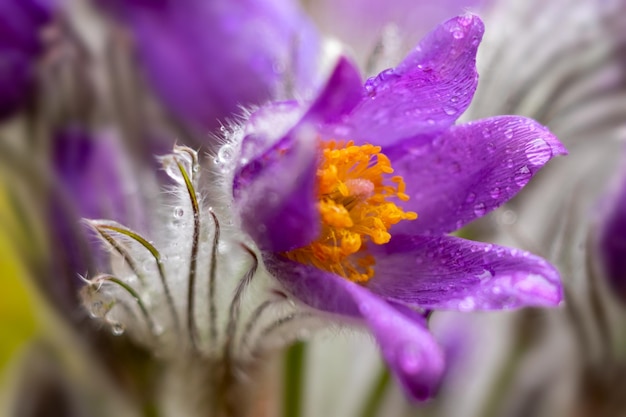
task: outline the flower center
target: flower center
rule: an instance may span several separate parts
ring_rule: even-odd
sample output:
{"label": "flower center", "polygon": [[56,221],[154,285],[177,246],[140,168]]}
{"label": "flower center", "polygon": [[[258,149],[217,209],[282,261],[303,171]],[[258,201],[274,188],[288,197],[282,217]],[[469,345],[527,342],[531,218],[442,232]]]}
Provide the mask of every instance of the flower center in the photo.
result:
{"label": "flower center", "polygon": [[317,171],[319,201],[318,206],[321,222],[321,231],[317,239],[308,245],[285,253],[289,259],[334,273],[355,282],[367,282],[374,274],[375,259],[367,250],[368,243],[380,245],[389,242],[391,235],[388,231],[393,225],[403,220],[415,220],[418,215],[414,212],[405,212],[389,199],[395,198],[406,202],[410,197],[404,193],[406,187],[403,178],[399,176],[390,176],[393,172],[390,161],[381,151],[381,147],[368,144],[356,147],[352,141],[345,143],[328,141],[321,143],[322,159]]}

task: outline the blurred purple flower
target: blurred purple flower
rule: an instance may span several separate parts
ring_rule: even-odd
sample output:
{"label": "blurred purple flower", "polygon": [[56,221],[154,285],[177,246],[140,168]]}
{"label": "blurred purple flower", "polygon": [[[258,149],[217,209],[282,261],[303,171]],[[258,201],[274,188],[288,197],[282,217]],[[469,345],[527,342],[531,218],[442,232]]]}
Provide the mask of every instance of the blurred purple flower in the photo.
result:
{"label": "blurred purple flower", "polygon": [[622,168],[618,180],[602,202],[599,232],[597,248],[603,272],[609,285],[617,299],[626,304],[626,181],[626,171]]}
{"label": "blurred purple flower", "polygon": [[241,107],[261,104],[279,95],[281,88],[294,88],[299,94],[306,94],[317,71],[317,57],[318,39],[312,26],[300,12],[295,3],[289,0],[162,0],[150,1],[140,0],[118,1],[98,2],[131,29],[140,63],[151,84],[166,106],[179,117],[193,126],[205,129],[214,129],[227,119],[241,114]]}
{"label": "blurred purple flower", "polygon": [[72,300],[68,305],[76,305],[77,285],[81,282],[76,274],[89,274],[104,267],[108,257],[94,237],[90,229],[80,221],[85,217],[107,217],[130,224],[137,224],[141,210],[139,198],[131,188],[134,182],[130,175],[129,169],[121,143],[113,132],[92,132],[80,127],[67,127],[56,132],[52,139],[52,171],[55,183],[50,195],[49,220],[52,247],[55,276],[66,279],[65,283],[55,282],[53,292],[61,292],[60,297]]}
{"label": "blurred purple flower", "polygon": [[422,312],[435,309],[470,311],[558,305],[563,297],[558,272],[544,260],[524,251],[461,239],[445,235],[484,215],[513,197],[547,161],[567,151],[546,128],[529,119],[515,116],[500,116],[459,125],[453,124],[469,105],[477,84],[475,57],[484,29],[480,18],[467,14],[439,25],[394,69],[387,70],[362,85],[358,71],[345,59],[340,59],[324,88],[308,108],[296,102],[274,103],[252,114],[243,132],[240,155],[234,177],[233,190],[242,225],[264,253],[265,266],[293,296],[314,309],[365,321],[379,343],[383,356],[412,399],[432,397],[444,370],[444,355],[427,328]]}
{"label": "blurred purple flower", "polygon": [[42,28],[51,21],[56,0],[1,0],[0,5],[0,97],[0,120],[9,116],[25,103],[34,85],[36,72],[35,65],[44,48],[41,35]]}

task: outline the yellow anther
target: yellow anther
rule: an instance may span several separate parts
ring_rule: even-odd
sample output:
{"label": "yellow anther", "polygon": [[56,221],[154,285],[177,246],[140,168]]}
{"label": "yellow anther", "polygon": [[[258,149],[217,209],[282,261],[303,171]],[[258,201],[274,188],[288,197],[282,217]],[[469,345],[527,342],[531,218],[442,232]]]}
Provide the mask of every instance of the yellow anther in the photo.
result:
{"label": "yellow anther", "polygon": [[403,220],[415,220],[418,215],[414,212],[405,212],[389,199],[396,198],[402,202],[410,199],[406,192],[406,184],[401,176],[385,177],[394,172],[388,157],[381,153],[381,147],[368,144],[356,147],[352,141],[345,143],[329,141],[321,143],[321,161],[317,171],[319,210],[321,222],[321,232],[317,239],[307,246],[290,251],[285,254],[290,259],[340,275],[355,282],[366,282],[374,275],[375,259],[367,250],[368,243],[380,245],[388,243],[391,238],[389,230],[392,226]]}
{"label": "yellow anther", "polygon": [[342,205],[336,203],[331,200],[324,200],[319,202],[319,210],[322,218],[322,222],[336,228],[348,228],[353,226],[353,222],[347,209]]}

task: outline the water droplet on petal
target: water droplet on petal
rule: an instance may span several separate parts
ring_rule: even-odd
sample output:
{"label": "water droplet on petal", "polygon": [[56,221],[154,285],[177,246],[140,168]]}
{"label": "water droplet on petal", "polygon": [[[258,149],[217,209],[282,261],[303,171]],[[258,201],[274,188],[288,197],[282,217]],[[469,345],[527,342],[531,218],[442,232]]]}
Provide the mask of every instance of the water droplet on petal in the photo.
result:
{"label": "water droplet on petal", "polygon": [[481,203],[477,203],[474,207],[474,212],[476,216],[480,217],[484,216],[486,212],[486,208],[485,204]]}
{"label": "water droplet on petal", "polygon": [[472,203],[474,202],[476,198],[476,194],[472,192],[471,192],[467,195],[466,200],[467,203]]}
{"label": "water droplet on petal", "polygon": [[493,273],[490,271],[486,269],[485,268],[481,274],[477,276],[478,279],[482,281],[486,281],[492,278],[493,277]]}
{"label": "water droplet on petal", "polygon": [[455,108],[450,106],[445,106],[443,109],[446,114],[451,116],[457,114],[458,112],[459,111]]}
{"label": "water droplet on petal", "polygon": [[491,197],[495,199],[499,198],[501,194],[501,189],[498,187],[494,187],[490,192]]}
{"label": "water droplet on petal", "polygon": [[504,133],[504,136],[508,139],[512,139],[513,137],[513,129],[506,129]]}
{"label": "water droplet on petal", "polygon": [[523,166],[514,176],[514,180],[517,185],[521,187],[525,186],[529,181],[532,175],[530,171],[527,166]]}
{"label": "water droplet on petal", "polygon": [[513,159],[509,159],[511,158],[507,159],[506,164],[508,168],[512,168],[514,167],[514,163]]}
{"label": "water droplet on petal", "polygon": [[455,39],[462,39],[465,35],[463,31],[459,29],[456,29],[452,31],[452,34]]}
{"label": "water droplet on petal", "polygon": [[459,16],[457,19],[458,23],[463,26],[469,26],[473,21],[473,16],[470,14],[464,14],[466,15]]}
{"label": "water droplet on petal", "polygon": [[487,152],[491,154],[493,154],[494,153],[496,148],[494,143],[493,142],[489,142],[486,146]]}
{"label": "water droplet on petal", "polygon": [[544,139],[540,138],[536,138],[527,144],[525,152],[528,159],[529,163],[536,166],[543,165],[549,160],[552,155],[552,153],[549,146]]}
{"label": "water droplet on petal", "polygon": [[458,309],[461,311],[471,311],[475,309],[476,303],[473,297],[467,297],[460,301],[458,305]]}

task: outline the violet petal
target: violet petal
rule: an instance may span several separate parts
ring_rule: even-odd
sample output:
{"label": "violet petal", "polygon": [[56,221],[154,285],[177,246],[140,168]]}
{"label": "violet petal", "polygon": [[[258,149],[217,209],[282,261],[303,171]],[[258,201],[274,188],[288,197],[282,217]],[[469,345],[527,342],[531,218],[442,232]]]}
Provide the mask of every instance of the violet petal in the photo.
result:
{"label": "violet petal", "polygon": [[275,252],[288,251],[305,245],[314,239],[319,233],[319,215],[316,204],[316,181],[317,159],[316,137],[307,125],[299,125],[268,151],[245,166],[235,175],[234,186],[234,195],[237,208],[239,212],[243,228],[253,239],[260,249]]}
{"label": "violet petal", "polygon": [[388,150],[387,154],[392,161],[396,174],[404,177],[410,201],[401,204],[407,210],[417,211],[418,220],[397,224],[393,230],[407,234],[441,234],[451,232],[497,208],[516,194],[542,166],[555,156],[567,154],[566,149],[549,130],[531,119],[515,116],[501,116],[455,126],[433,141],[406,143]]}
{"label": "violet petal", "polygon": [[127,171],[128,167],[121,141],[111,132],[92,132],[79,127],[67,127],[55,133],[52,138],[52,173],[55,181],[47,205],[52,251],[50,276],[56,279],[50,283],[50,293],[59,299],[66,299],[63,303],[74,304],[67,299],[76,301],[78,286],[84,284],[78,278],[77,274],[92,274],[105,267],[108,262],[108,251],[104,249],[89,227],[81,222],[81,218],[110,218],[134,226],[138,223],[143,212],[138,194],[133,191],[132,178]]}
{"label": "violet petal", "polygon": [[48,0],[10,0],[0,2],[0,98],[0,119],[10,116],[26,102],[35,85],[36,79],[36,62],[44,51],[44,44],[41,37],[41,29],[52,20],[52,15],[56,5],[56,1]]}
{"label": "violet petal", "polygon": [[312,123],[323,123],[328,124],[338,122],[353,109],[361,101],[362,93],[362,89],[361,78],[357,68],[347,59],[341,56],[338,60],[325,85],[312,104],[303,119]]}
{"label": "violet petal", "polygon": [[337,121],[352,110],[361,98],[362,87],[359,72],[346,57],[340,57],[324,86],[307,109],[296,101],[289,101],[273,102],[259,109],[250,115],[245,127],[241,153],[241,158],[245,161],[251,161],[267,150],[269,146],[279,141],[284,133],[292,129],[299,129],[299,125],[309,125],[319,128]]}
{"label": "violet petal", "polygon": [[427,309],[444,309],[468,311],[509,309],[530,306],[557,306],[561,301],[563,295],[558,273],[554,267],[540,257],[518,249],[508,248],[486,243],[474,242],[451,236],[421,236],[395,235],[388,244],[371,248],[376,258],[375,275],[366,285],[370,290],[386,298]]}
{"label": "violet petal", "polygon": [[[268,150],[258,155],[259,147],[266,146],[268,141],[272,140],[271,135],[262,128],[257,132],[248,131],[242,147],[242,152],[247,161],[251,155],[257,155],[236,171],[233,186],[235,200],[241,216],[244,229],[262,249],[274,252],[287,251],[307,244],[318,235],[319,229],[316,202],[317,137],[316,128],[322,124],[331,123],[353,108],[360,97],[360,77],[355,68],[344,58],[340,58],[324,88],[310,107],[290,131]],[[273,126],[271,115],[261,109],[253,122],[260,127]],[[286,102],[280,109],[287,119],[295,110],[293,102]]]}
{"label": "violet petal", "polygon": [[316,84],[318,39],[314,28],[293,2],[282,0],[210,0],[166,0],[154,1],[136,0],[112,1],[100,1],[103,8],[109,10],[130,29],[133,35],[140,62],[151,84],[165,104],[179,117],[195,126],[205,129],[215,129],[226,119],[241,114],[241,106],[259,105],[281,93],[280,89],[290,84],[304,97]]}
{"label": "violet petal", "polygon": [[136,218],[137,208],[130,204],[131,188],[126,170],[124,154],[120,141],[112,132],[103,132],[93,133],[77,127],[70,127],[60,131],[55,135],[53,143],[53,161],[55,173],[67,197],[72,199],[68,202],[76,207],[80,217],[91,218],[107,218],[127,224]]}
{"label": "violet petal", "polygon": [[307,305],[321,311],[354,318],[363,318],[379,344],[383,357],[410,397],[417,400],[423,400],[432,396],[438,387],[440,378],[444,370],[444,358],[441,350],[425,326],[423,317],[403,306],[395,307],[367,289],[348,280],[314,267],[293,262],[285,259],[273,257],[265,260],[266,266],[292,295]]}
{"label": "violet petal", "polygon": [[622,167],[619,180],[615,188],[602,200],[598,211],[600,213],[597,242],[598,257],[604,274],[610,287],[617,299],[626,304],[626,180],[626,170]]}
{"label": "violet petal", "polygon": [[407,138],[429,138],[442,132],[454,123],[469,105],[476,89],[478,77],[475,62],[477,48],[484,30],[483,22],[476,15],[466,15],[451,19],[437,27],[425,37],[416,49],[411,53],[394,69],[388,69],[365,83],[366,96],[346,121],[348,138],[358,143],[373,143],[383,146],[388,146]]}

